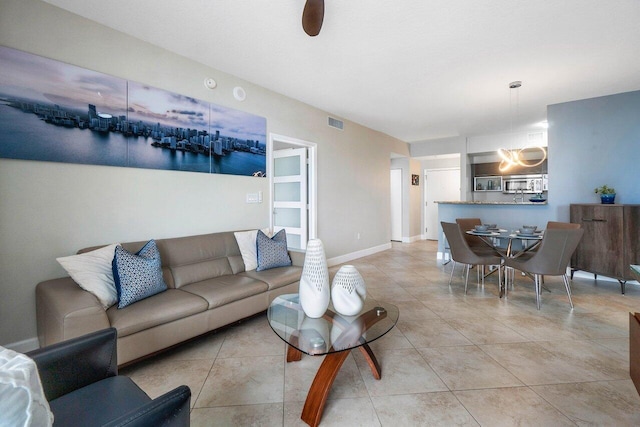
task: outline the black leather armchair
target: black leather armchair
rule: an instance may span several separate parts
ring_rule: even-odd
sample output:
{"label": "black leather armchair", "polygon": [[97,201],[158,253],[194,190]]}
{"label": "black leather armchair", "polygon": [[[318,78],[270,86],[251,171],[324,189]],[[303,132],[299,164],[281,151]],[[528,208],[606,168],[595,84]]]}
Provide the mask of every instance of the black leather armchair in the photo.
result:
{"label": "black leather armchair", "polygon": [[110,328],[65,341],[27,353],[36,363],[45,394],[55,418],[54,426],[189,426],[190,422],[190,400],[191,392],[188,386],[180,386],[153,400],[129,378],[117,375],[116,329]]}

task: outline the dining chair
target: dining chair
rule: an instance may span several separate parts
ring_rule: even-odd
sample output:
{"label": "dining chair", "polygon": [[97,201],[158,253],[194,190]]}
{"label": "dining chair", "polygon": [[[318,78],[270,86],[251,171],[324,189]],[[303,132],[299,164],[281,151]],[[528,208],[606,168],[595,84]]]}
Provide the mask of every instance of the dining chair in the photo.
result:
{"label": "dining chair", "polygon": [[[472,250],[465,239],[464,234],[459,224],[453,223],[441,222],[445,236],[449,243],[451,257],[453,264],[450,276],[449,285],[451,284],[453,274],[457,262],[462,263],[466,265],[465,294],[467,291],[469,270],[472,265],[483,267],[482,275],[484,284],[484,266],[489,265],[498,265],[499,284],[501,281],[501,267],[502,258],[496,252],[486,253],[479,253]],[[480,280],[478,277],[478,284],[480,284]]]}
{"label": "dining chair", "polygon": [[[562,222],[548,221],[545,229],[580,229],[582,224],[570,223]],[[529,259],[539,250],[539,246],[527,252],[522,255],[522,260]],[[544,279],[543,280],[544,283]]]}
{"label": "dining chair", "polygon": [[[546,229],[537,251],[532,256],[525,258],[520,257],[514,258],[505,258],[505,266],[514,269],[534,275],[534,284],[535,288],[537,309],[539,310],[541,305],[541,297],[542,277],[546,275],[551,276],[562,276],[565,287],[571,308],[574,308],[571,297],[571,290],[568,278],[566,272],[570,259],[585,231],[580,228],[552,228]],[[515,279],[515,274],[512,280],[512,283]]]}
{"label": "dining chair", "polygon": [[[473,230],[476,225],[482,225],[482,222],[480,218],[456,218],[456,223],[459,225],[463,232],[469,230]],[[479,237],[475,236],[469,235],[465,233],[463,235],[469,246],[473,248],[487,248],[487,246]]]}

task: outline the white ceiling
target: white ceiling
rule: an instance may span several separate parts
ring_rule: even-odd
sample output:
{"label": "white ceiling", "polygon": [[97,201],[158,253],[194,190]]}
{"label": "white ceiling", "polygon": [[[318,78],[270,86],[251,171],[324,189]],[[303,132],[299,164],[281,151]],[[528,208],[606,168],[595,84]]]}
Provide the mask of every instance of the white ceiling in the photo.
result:
{"label": "white ceiling", "polygon": [[[318,37],[308,37],[301,28],[301,14],[306,0],[45,0],[52,4],[135,37],[321,109],[408,142],[459,135],[471,136],[525,129],[546,119],[546,105],[640,89],[640,0],[326,0],[324,25]],[[515,108],[511,109],[508,82],[522,79],[516,119],[510,124]]]}

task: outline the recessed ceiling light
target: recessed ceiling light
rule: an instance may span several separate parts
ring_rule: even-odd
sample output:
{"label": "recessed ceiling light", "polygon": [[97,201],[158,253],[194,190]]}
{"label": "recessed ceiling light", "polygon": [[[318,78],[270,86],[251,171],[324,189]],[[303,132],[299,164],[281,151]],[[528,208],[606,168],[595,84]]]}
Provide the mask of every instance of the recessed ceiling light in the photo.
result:
{"label": "recessed ceiling light", "polygon": [[244,89],[242,87],[238,86],[233,88],[233,95],[236,100],[240,101],[244,101],[246,98],[246,93]]}
{"label": "recessed ceiling light", "polygon": [[216,88],[217,84],[217,82],[212,78],[206,78],[204,81],[204,83],[205,87],[212,90],[212,89]]}

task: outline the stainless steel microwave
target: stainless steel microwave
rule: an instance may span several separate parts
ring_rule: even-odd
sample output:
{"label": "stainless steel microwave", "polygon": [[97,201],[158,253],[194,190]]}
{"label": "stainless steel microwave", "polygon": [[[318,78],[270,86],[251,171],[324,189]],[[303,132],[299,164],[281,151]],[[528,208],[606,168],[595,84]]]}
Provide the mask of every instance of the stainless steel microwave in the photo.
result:
{"label": "stainless steel microwave", "polygon": [[503,193],[517,193],[521,192],[528,193],[541,193],[548,190],[548,180],[546,174],[537,174],[535,175],[515,175],[503,177]]}

